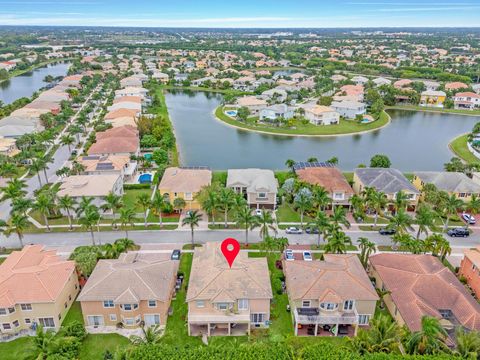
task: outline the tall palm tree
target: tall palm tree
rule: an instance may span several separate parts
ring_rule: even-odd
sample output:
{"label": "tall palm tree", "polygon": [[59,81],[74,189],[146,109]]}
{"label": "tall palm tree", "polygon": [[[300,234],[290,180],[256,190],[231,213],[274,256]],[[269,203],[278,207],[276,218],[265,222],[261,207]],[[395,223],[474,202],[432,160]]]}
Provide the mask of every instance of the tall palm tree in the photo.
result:
{"label": "tall palm tree", "polygon": [[92,245],[96,246],[94,236],[94,226],[97,225],[100,219],[100,214],[97,207],[93,205],[90,205],[90,206],[86,208],[82,216],[79,218],[78,223],[84,227],[89,231],[90,231],[92,241]]}
{"label": "tall palm tree", "polygon": [[182,226],[188,225],[190,227],[191,231],[191,241],[193,247],[194,245],[194,229],[199,226],[199,223],[202,217],[198,210],[191,210],[193,211],[189,211],[182,221]]}
{"label": "tall palm tree", "polygon": [[346,209],[340,206],[336,206],[338,207],[335,207],[333,213],[330,217],[330,219],[334,224],[339,225],[343,225],[347,228],[350,228],[350,223],[347,218],[347,213]]}
{"label": "tall palm tree", "polygon": [[269,235],[269,230],[271,230],[275,232],[276,233],[277,232],[271,212],[264,209],[262,209],[261,214],[258,218],[258,222],[260,227],[260,234],[263,240],[265,241],[265,240]]}
{"label": "tall palm tree", "polygon": [[16,165],[14,163],[5,161],[7,162],[3,162],[0,166],[0,176],[11,179],[18,173],[18,169]]}
{"label": "tall palm tree", "polygon": [[88,208],[94,204],[92,204],[94,199],[93,197],[82,196],[78,205],[76,211],[77,216],[80,217],[86,210]]}
{"label": "tall palm tree", "polygon": [[218,196],[218,192],[217,187],[213,186],[209,186],[202,189],[201,194],[198,198],[199,201],[203,210],[207,213],[208,217],[212,219],[212,223],[215,227],[215,218],[216,212],[219,208]]}
{"label": "tall palm tree", "polygon": [[350,203],[353,209],[353,212],[355,219],[360,218],[360,219],[364,219],[365,218],[366,208],[367,206],[366,201],[363,197],[356,194],[354,194],[350,199]]}
{"label": "tall palm tree", "polygon": [[73,230],[72,219],[71,213],[75,210],[76,201],[71,197],[68,195],[66,195],[62,197],[59,197],[58,201],[58,205],[60,209],[62,209],[66,212],[69,223],[69,226],[70,230]]}
{"label": "tall palm tree", "polygon": [[235,203],[235,194],[233,190],[229,188],[223,188],[219,191],[218,196],[218,204],[221,209],[224,213],[224,227],[227,228],[228,226],[227,222],[228,220],[228,213],[230,209],[234,207]]}
{"label": "tall palm tree", "polygon": [[145,330],[145,326],[141,327],[143,334],[143,336],[134,335],[130,336],[130,340],[134,345],[155,344],[159,343],[161,340],[163,334],[163,330],[158,326],[160,325],[154,325],[156,326],[147,327]]}
{"label": "tall palm tree", "polygon": [[162,227],[163,223],[162,216],[162,212],[166,203],[164,196],[163,196],[157,191],[154,196],[150,204],[150,209],[158,216],[159,220],[159,226]]}
{"label": "tall palm tree", "polygon": [[295,161],[291,159],[287,159],[285,162],[285,166],[290,169],[291,172],[294,172],[294,166],[296,162]]}
{"label": "tall palm tree", "polygon": [[351,238],[346,235],[343,231],[335,231],[328,235],[326,246],[325,244],[324,252],[327,253],[342,254],[347,253],[348,245],[352,245]]}
{"label": "tall palm tree", "polygon": [[245,243],[247,247],[248,245],[248,231],[258,226],[259,226],[258,217],[252,214],[252,209],[247,205],[245,205],[245,206],[238,209],[236,213],[236,220],[238,225],[240,226],[244,226],[245,230]]}
{"label": "tall palm tree", "polygon": [[[29,166],[29,170],[32,171],[37,174],[38,181],[41,188],[43,186],[40,174],[40,171],[44,169],[47,165],[45,161],[43,159],[33,158]],[[48,181],[48,179],[45,180]]]}
{"label": "tall palm tree", "polygon": [[20,196],[12,199],[11,210],[10,214],[17,213],[23,214],[23,215],[27,216],[27,212],[33,205],[33,200],[22,196]]}
{"label": "tall palm tree", "polygon": [[[473,216],[478,215],[476,214],[480,213],[480,199],[477,194],[472,194],[470,200],[465,205],[465,210],[471,214]],[[469,222],[467,222],[467,229],[469,226]]]}
{"label": "tall palm tree", "polygon": [[466,359],[477,360],[480,356],[480,333],[477,331],[465,331],[462,327],[458,327],[455,336],[457,345],[455,353],[459,355],[461,358]]}
{"label": "tall palm tree", "polygon": [[452,250],[449,241],[441,234],[437,233],[431,235],[425,239],[425,246],[427,251],[431,251],[433,256],[440,256],[442,262],[446,257],[446,256],[450,255]]}
{"label": "tall palm tree", "polygon": [[356,337],[350,339],[350,343],[353,349],[361,355],[368,353],[391,353],[399,348],[401,337],[401,331],[397,324],[389,317],[383,314],[371,320],[369,326],[368,330],[360,329]]}
{"label": "tall palm tree", "polygon": [[309,210],[312,206],[312,198],[305,192],[301,190],[300,190],[295,197],[294,201],[294,205],[297,207],[300,212],[300,216],[301,228],[303,228],[303,224],[305,211]]}
{"label": "tall palm tree", "polygon": [[374,225],[376,228],[377,224],[379,215],[383,214],[384,210],[387,205],[388,201],[386,195],[382,192],[381,192],[374,190],[374,192],[373,190],[369,196],[369,197],[368,201],[371,207],[375,212],[374,221]]}
{"label": "tall palm tree", "polygon": [[395,198],[394,199],[393,204],[395,211],[395,213],[399,211],[400,209],[405,210],[407,206],[408,202],[408,197],[406,193],[400,190],[400,191],[395,194]]}
{"label": "tall palm tree", "polygon": [[148,193],[141,193],[138,197],[136,203],[142,207],[144,216],[144,226],[146,229],[147,225],[147,218],[148,210],[150,209],[151,205],[150,197]]}
{"label": "tall palm tree", "polygon": [[49,225],[48,218],[51,215],[50,212],[54,204],[51,197],[44,193],[40,193],[37,197],[36,201],[34,202],[33,207],[36,210],[42,215],[43,215],[44,221],[47,228],[47,232],[51,230]]}
{"label": "tall palm tree", "polygon": [[318,211],[323,211],[328,204],[332,202],[331,201],[328,191],[324,188],[320,186],[313,188],[313,200],[317,207],[318,207]]}
{"label": "tall palm tree", "polygon": [[446,331],[442,326],[437,318],[427,316],[423,316],[421,320],[421,330],[412,333],[406,343],[406,348],[408,353],[413,354],[427,355],[428,354],[434,354],[442,351],[448,349],[445,344],[445,340],[448,336]]}
{"label": "tall palm tree", "polygon": [[12,233],[16,233],[19,240],[20,246],[22,249],[23,247],[23,240],[24,232],[29,225],[28,217],[22,214],[13,214],[7,224],[7,227],[4,232],[7,237],[9,237]]}
{"label": "tall palm tree", "polygon": [[71,145],[74,144],[75,140],[73,136],[69,134],[66,134],[61,137],[61,142],[63,145],[67,145],[69,152],[71,152]]}
{"label": "tall palm tree", "polygon": [[116,211],[122,207],[123,206],[123,202],[122,197],[110,191],[104,199],[105,203],[100,207],[104,211],[112,211],[112,227],[115,229],[117,226],[116,215]]}
{"label": "tall palm tree", "polygon": [[435,216],[433,212],[428,205],[423,204],[419,206],[415,215],[416,222],[418,226],[418,231],[416,237],[418,241],[421,233],[423,233],[428,237],[428,230],[434,226],[434,220]]}
{"label": "tall palm tree", "polygon": [[52,350],[55,340],[55,334],[52,330],[44,331],[42,326],[39,326],[36,330],[36,335],[33,339],[34,349],[35,355],[37,360],[45,359],[51,354]]}
{"label": "tall palm tree", "polygon": [[326,229],[327,231],[329,224],[330,226],[330,220],[326,213],[320,210],[319,210],[316,215],[312,222],[311,222],[306,226],[311,229],[317,230],[318,234],[317,239],[317,246],[320,246],[321,236],[322,234],[325,238]]}
{"label": "tall palm tree", "polygon": [[376,250],[376,246],[375,243],[364,237],[360,237],[357,241],[359,243],[359,247],[361,252],[360,255],[360,259],[364,267],[366,267],[368,262],[368,259],[373,252],[374,254]]}
{"label": "tall palm tree", "polygon": [[412,230],[412,218],[403,210],[399,210],[398,212],[389,219],[389,224],[388,226],[392,228],[397,232],[403,234],[401,233],[406,233],[409,231],[407,230]]}
{"label": "tall palm tree", "polygon": [[463,209],[464,205],[464,202],[456,197],[453,193],[445,199],[445,202],[443,208],[445,216],[446,216],[446,220],[444,224],[444,232],[448,229],[449,219],[450,221],[450,216],[455,214],[459,211]]}
{"label": "tall palm tree", "polygon": [[120,216],[119,220],[122,227],[124,228],[125,232],[125,238],[129,239],[128,238],[128,227],[129,225],[133,227],[134,224],[135,210],[133,207],[121,207],[119,211]]}
{"label": "tall palm tree", "polygon": [[25,189],[27,186],[24,181],[17,179],[11,179],[7,184],[7,186],[2,189],[3,196],[2,197],[2,201],[9,199],[11,199],[12,200],[16,198],[25,196],[28,193]]}

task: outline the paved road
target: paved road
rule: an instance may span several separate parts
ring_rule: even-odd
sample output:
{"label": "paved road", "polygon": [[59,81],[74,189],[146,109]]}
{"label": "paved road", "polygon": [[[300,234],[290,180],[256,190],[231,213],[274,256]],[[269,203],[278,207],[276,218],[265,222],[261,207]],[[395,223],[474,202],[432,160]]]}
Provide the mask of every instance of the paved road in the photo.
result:
{"label": "paved road", "polygon": [[[91,244],[91,235],[87,232],[66,232],[64,233],[48,233],[26,234],[24,240],[24,244],[43,244],[54,247],[89,245]],[[129,231],[129,237],[138,244],[147,243],[190,243],[191,239],[189,230],[141,230],[137,231]],[[220,241],[228,237],[233,237],[243,242],[245,238],[245,232],[241,230],[197,230],[195,233],[195,242],[202,243],[209,241]],[[346,231],[351,238],[354,245],[359,237],[367,237],[378,245],[387,245],[391,244],[390,236],[382,236],[375,232],[355,231]],[[479,232],[468,238],[464,238],[450,239],[452,248],[470,248],[480,244],[480,233]],[[97,243],[105,243],[114,241],[125,236],[124,231],[109,231],[95,232],[95,239]],[[282,229],[278,236],[288,236],[290,244],[317,244],[317,236],[305,234],[301,235],[286,235]],[[8,238],[0,235],[0,245],[8,247],[18,247],[18,239],[15,234]],[[258,231],[251,231],[249,234],[249,242],[253,243],[261,241]]]}

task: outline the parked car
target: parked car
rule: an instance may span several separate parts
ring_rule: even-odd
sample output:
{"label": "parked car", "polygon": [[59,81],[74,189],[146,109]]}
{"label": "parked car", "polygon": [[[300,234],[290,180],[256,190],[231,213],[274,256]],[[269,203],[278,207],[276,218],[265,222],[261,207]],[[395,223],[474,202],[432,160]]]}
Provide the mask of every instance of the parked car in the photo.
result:
{"label": "parked car", "polygon": [[260,209],[255,209],[254,214],[256,216],[260,216],[258,217],[262,216],[262,210]]}
{"label": "parked car", "polygon": [[171,255],[171,260],[180,260],[181,251],[179,249],[175,249],[175,251],[174,249]]}
{"label": "parked car", "polygon": [[71,155],[74,156],[76,156],[78,153],[79,152],[75,149],[71,151]]}
{"label": "parked car", "polygon": [[318,228],[315,228],[307,227],[305,231],[308,234],[318,234],[319,232]]}
{"label": "parked car", "polygon": [[475,224],[476,222],[475,217],[467,213],[462,213],[462,216],[463,220],[469,224]]}
{"label": "parked car", "polygon": [[286,229],[286,233],[289,234],[302,234],[303,232],[302,230],[296,227],[289,227]]}
{"label": "parked car", "polygon": [[304,251],[303,254],[303,260],[306,261],[313,261],[312,253],[309,251]]}
{"label": "parked car", "polygon": [[379,234],[382,235],[393,235],[397,232],[396,231],[395,229],[387,228],[383,228],[379,230]]}
{"label": "parked car", "polygon": [[470,234],[469,230],[465,228],[454,228],[448,230],[447,233],[450,237],[468,237]]}
{"label": "parked car", "polygon": [[290,249],[286,249],[285,252],[285,260],[289,261],[293,261],[294,259],[294,255],[292,250]]}

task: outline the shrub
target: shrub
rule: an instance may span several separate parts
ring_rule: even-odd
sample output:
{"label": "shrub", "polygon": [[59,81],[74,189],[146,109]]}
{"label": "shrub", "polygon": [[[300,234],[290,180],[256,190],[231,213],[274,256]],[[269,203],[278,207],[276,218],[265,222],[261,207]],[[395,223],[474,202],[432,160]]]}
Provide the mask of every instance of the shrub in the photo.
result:
{"label": "shrub", "polygon": [[83,324],[77,321],[74,321],[69,324],[65,326],[62,328],[62,332],[65,336],[70,337],[74,337],[81,340],[85,339],[87,335],[86,331]]}

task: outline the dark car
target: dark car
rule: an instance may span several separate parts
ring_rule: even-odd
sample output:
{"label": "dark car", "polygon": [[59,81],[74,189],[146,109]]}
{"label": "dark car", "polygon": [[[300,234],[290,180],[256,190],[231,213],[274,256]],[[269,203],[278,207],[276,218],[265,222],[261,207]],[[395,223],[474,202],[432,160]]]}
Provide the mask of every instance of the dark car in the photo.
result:
{"label": "dark car", "polygon": [[447,233],[450,237],[468,237],[470,234],[469,230],[465,228],[455,228],[448,230]]}
{"label": "dark car", "polygon": [[379,234],[382,235],[394,235],[396,232],[396,230],[394,229],[387,228],[383,228],[379,230]]}
{"label": "dark car", "polygon": [[308,234],[318,234],[319,232],[320,231],[316,228],[313,228],[307,227],[305,231]]}
{"label": "dark car", "polygon": [[177,249],[173,250],[173,251],[171,255],[171,260],[178,260],[180,259],[181,251]]}

